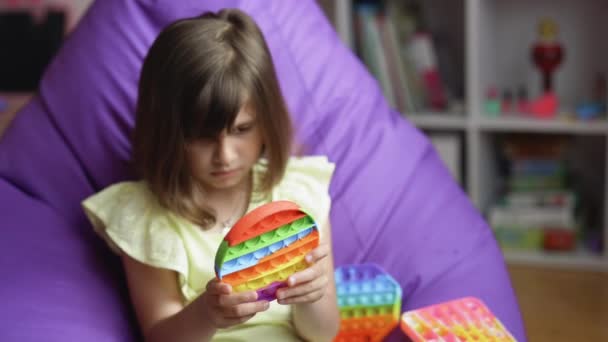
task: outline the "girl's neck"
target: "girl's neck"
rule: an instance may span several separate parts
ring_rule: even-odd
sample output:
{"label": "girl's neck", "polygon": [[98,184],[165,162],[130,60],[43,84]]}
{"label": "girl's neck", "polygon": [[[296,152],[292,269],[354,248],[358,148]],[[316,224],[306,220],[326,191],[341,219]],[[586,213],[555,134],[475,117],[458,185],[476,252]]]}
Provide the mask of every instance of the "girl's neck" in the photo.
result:
{"label": "girl's neck", "polygon": [[206,206],[210,207],[215,211],[216,219],[216,224],[212,227],[208,227],[209,230],[216,231],[220,231],[226,228],[225,226],[231,226],[241,217],[246,213],[249,205],[253,184],[251,173],[243,182],[231,188],[225,189],[214,189],[210,190],[202,189],[198,191],[196,197],[198,197],[197,202],[202,203]]}

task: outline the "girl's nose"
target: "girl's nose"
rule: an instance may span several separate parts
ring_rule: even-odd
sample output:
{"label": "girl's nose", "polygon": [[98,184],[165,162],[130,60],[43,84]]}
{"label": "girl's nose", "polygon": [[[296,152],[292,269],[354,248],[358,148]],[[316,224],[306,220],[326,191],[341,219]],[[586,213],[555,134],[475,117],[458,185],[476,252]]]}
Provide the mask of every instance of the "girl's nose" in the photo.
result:
{"label": "girl's nose", "polygon": [[224,134],[219,136],[216,146],[215,159],[216,163],[223,165],[231,165],[234,157],[234,150],[229,137]]}

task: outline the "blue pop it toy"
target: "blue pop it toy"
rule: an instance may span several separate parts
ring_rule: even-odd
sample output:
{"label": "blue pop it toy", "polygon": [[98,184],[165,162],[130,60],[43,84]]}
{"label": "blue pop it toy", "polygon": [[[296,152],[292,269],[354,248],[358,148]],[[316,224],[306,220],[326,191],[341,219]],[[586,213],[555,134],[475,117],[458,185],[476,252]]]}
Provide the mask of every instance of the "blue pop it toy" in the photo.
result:
{"label": "blue pop it toy", "polygon": [[340,332],[334,341],[346,342],[363,341],[380,341],[398,325],[401,311],[402,290],[399,284],[387,273],[375,264],[358,264],[341,266],[335,270],[335,276],[338,304],[341,316]]}

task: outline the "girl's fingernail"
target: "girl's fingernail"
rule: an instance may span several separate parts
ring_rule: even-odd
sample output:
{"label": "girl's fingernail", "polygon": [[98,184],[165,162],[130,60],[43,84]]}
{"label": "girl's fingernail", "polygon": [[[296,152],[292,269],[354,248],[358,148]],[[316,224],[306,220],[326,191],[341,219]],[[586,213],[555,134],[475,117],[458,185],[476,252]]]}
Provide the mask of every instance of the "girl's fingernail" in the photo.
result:
{"label": "girl's fingernail", "polygon": [[290,277],[288,280],[288,285],[292,286],[294,285],[296,281],[294,277]]}
{"label": "girl's fingernail", "polygon": [[312,263],[312,255],[308,255],[304,258],[306,258],[306,261],[310,263],[311,261]]}

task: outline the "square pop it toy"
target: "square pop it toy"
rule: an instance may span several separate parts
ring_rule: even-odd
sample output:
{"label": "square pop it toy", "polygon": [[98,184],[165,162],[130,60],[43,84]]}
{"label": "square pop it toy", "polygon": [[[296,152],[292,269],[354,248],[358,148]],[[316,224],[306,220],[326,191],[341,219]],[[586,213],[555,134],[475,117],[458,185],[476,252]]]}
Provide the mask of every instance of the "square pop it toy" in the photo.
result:
{"label": "square pop it toy", "polygon": [[215,258],[215,274],[223,282],[230,284],[235,292],[240,292],[252,290],[257,290],[259,300],[274,300],[277,289],[286,286],[286,280],[291,274],[303,270],[308,266],[304,258],[308,252],[317,247],[319,243],[319,231],[313,218],[302,210],[297,204],[287,201],[276,201],[261,206],[242,217],[233,227],[221,243]]}
{"label": "square pop it toy", "polygon": [[512,342],[516,341],[502,324],[480,300],[472,297],[465,298],[406,312],[402,315],[401,328],[414,342],[444,342],[476,341],[481,342]]}
{"label": "square pop it toy", "polygon": [[388,274],[375,264],[359,264],[357,265],[346,265],[335,269],[335,276],[338,304],[341,316],[340,332],[333,341],[337,342],[380,341],[398,325],[401,308],[402,291],[400,285]]}

